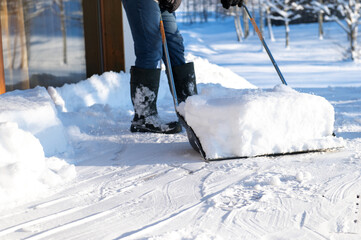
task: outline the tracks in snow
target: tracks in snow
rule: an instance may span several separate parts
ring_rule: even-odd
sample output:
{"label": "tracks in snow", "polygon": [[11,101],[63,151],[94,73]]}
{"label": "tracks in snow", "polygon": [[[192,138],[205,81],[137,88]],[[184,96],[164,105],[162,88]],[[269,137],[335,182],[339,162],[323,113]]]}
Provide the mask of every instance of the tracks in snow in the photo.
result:
{"label": "tracks in snow", "polygon": [[[0,239],[18,238],[27,239],[40,239],[59,234],[62,232],[71,232],[81,225],[85,225],[91,222],[103,221],[108,218],[114,218],[119,222],[120,216],[125,217],[131,213],[128,212],[136,206],[144,208],[141,203],[155,196],[162,194],[154,182],[158,182],[161,184],[170,184],[175,181],[185,178],[190,174],[194,174],[205,169],[205,164],[201,164],[204,165],[199,169],[192,170],[182,166],[172,165],[133,167],[126,168],[122,167],[111,167],[103,168],[89,175],[87,179],[83,179],[74,183],[72,187],[67,189],[43,203],[34,204],[24,207],[23,211],[2,217],[8,224],[0,229]],[[93,167],[88,167],[88,173],[96,169]],[[123,213],[119,215],[114,214],[118,212]]]}
{"label": "tracks in snow", "polygon": [[[1,220],[0,239],[87,239],[91,238],[106,239],[132,239],[145,238],[175,232],[179,234],[179,228],[191,229],[193,236],[206,232],[210,237],[219,234],[226,239],[233,239],[240,236],[248,239],[281,237],[291,231],[301,239],[327,239],[334,234],[350,234],[351,230],[341,224],[361,219],[355,195],[361,181],[359,172],[336,168],[341,161],[335,158],[328,160],[329,155],[310,154],[296,157],[262,158],[211,163],[180,161],[156,164],[125,165],[121,165],[121,160],[109,162],[103,166],[78,166],[81,175],[76,182],[51,197],[39,202],[20,207],[17,213],[2,215]],[[300,178],[298,172],[310,172],[311,178]],[[319,169],[327,169],[325,173],[317,175]],[[336,212],[329,209],[339,208]],[[358,225],[360,220],[353,223]]]}

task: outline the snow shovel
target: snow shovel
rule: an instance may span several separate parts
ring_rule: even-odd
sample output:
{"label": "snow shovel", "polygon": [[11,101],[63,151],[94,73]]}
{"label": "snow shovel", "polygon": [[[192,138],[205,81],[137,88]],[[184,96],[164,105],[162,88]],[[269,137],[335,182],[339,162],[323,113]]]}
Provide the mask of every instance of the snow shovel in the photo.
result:
{"label": "snow shovel", "polygon": [[[167,68],[167,76],[170,83],[173,100],[175,111],[178,117],[180,122],[186,131],[189,142],[193,149],[201,154],[202,157],[207,161],[225,160],[229,159],[246,158],[244,157],[231,157],[212,159],[209,158],[208,159],[199,139],[192,128],[188,124],[183,116],[179,112],[177,108],[178,106],[177,94],[176,93],[174,79],[172,71],[171,63],[169,58],[169,54],[162,17],[161,16],[160,23],[160,28],[162,39],[164,54],[166,59],[165,64]],[[257,26],[254,19],[251,17],[250,13],[245,5],[243,5],[247,12],[252,24],[256,31],[273,64],[283,84],[287,85],[287,84],[272,55],[264,40],[262,35]]]}
{"label": "snow shovel", "polygon": [[199,139],[196,135],[192,128],[188,125],[184,118],[179,112],[177,108],[178,106],[178,101],[176,92],[174,79],[170,60],[169,55],[166,37],[162,18],[161,16],[160,23],[160,29],[161,33],[164,52],[165,57],[166,61],[165,63],[167,68],[167,71],[166,71],[168,79],[170,83],[173,100],[175,111],[182,126],[185,128],[189,142],[193,148],[195,150],[200,153],[202,157],[206,160],[207,160],[206,155],[203,149]]}
{"label": "snow shovel", "polygon": [[[178,102],[172,70],[171,64],[170,62],[168,48],[165,33],[164,27],[162,18],[160,20],[160,29],[162,37],[165,58],[165,62],[167,69],[167,76],[170,83],[173,99],[175,111],[178,117],[180,122],[185,129],[186,130],[189,142],[193,148],[195,150],[201,154],[205,161],[211,161],[228,160],[233,159],[248,158],[252,156],[243,156],[209,157],[204,150],[198,136],[195,133],[191,126],[187,122],[183,116],[179,113],[178,108]],[[244,4],[245,9],[251,20],[252,24],[256,30],[259,37],[271,60],[283,84],[287,85],[286,81],[284,80],[283,76],[278,67],[264,40],[262,35],[259,30],[254,20],[251,16],[248,10]],[[303,150],[291,152],[281,153],[273,153],[253,156],[251,157],[272,156],[277,156],[295,154],[315,152],[326,151],[330,149],[317,149],[315,150]]]}

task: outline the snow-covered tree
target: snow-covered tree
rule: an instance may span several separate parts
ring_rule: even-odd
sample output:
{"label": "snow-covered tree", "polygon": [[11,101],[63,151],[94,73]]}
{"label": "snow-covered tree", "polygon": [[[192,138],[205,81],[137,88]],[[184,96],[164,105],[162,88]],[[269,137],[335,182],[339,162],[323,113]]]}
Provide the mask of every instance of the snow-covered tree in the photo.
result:
{"label": "snow-covered tree", "polygon": [[269,5],[265,4],[266,13],[267,25],[268,30],[269,34],[269,39],[270,37],[271,41],[275,41],[275,40],[272,27],[271,12],[271,7]]}
{"label": "snow-covered tree", "polygon": [[234,20],[235,27],[238,41],[241,42],[244,37],[244,34],[240,19],[241,15],[240,10],[240,8],[236,7],[237,8],[233,8]]}
{"label": "snow-covered tree", "polygon": [[325,13],[327,13],[326,14],[330,12],[328,6],[323,3],[326,2],[323,0],[313,0],[309,3],[311,4],[306,4],[305,9],[306,9],[318,15],[319,33],[319,37],[322,41],[324,34],[323,25]]}
{"label": "snow-covered tree", "polygon": [[336,21],[339,25],[347,34],[349,42],[349,50],[351,59],[354,60],[360,57],[358,51],[357,47],[358,27],[360,23],[361,15],[361,0],[338,0],[328,1],[324,3],[317,1],[319,0],[315,0],[311,2],[312,6],[315,10],[319,11],[325,14],[325,19],[330,20]]}
{"label": "snow-covered tree", "polygon": [[311,13],[313,15],[317,15],[317,19],[319,27],[319,31],[318,32],[320,40],[322,40],[324,35],[323,24],[325,17],[325,15],[330,15],[330,7],[333,6],[330,2],[329,0],[310,0],[308,1],[307,1],[303,4],[304,10],[302,11]]}
{"label": "snow-covered tree", "polygon": [[263,36],[264,33],[264,11],[265,13],[264,4],[264,0],[258,0],[259,15],[260,29],[261,32]]}
{"label": "snow-covered tree", "polygon": [[184,22],[189,23],[191,24],[199,21],[200,22],[207,22],[211,11],[215,11],[216,5],[220,1],[212,0],[183,0],[182,3],[182,8],[184,12]]}
{"label": "snow-covered tree", "polygon": [[333,16],[337,23],[344,29],[348,36],[348,38],[350,42],[350,47],[351,59],[354,60],[360,56],[358,56],[357,47],[357,43],[358,27],[361,15],[361,4],[360,0],[337,0],[337,5],[336,9],[344,18],[345,16],[346,27],[343,23],[337,16],[338,15]]}
{"label": "snow-covered tree", "polygon": [[[246,39],[249,35],[250,29],[249,22],[249,18],[247,14],[245,9],[243,8],[242,7],[243,15],[243,22],[244,32],[244,36]],[[244,0],[243,3],[247,5],[248,4],[248,0]]]}
{"label": "snow-covered tree", "polygon": [[[318,11],[318,15],[319,31],[319,37],[322,41],[324,34],[323,24],[324,20],[324,13],[325,13],[323,9],[322,8]],[[318,0],[318,2],[320,5],[323,4],[324,0]]]}
{"label": "snow-covered tree", "polygon": [[270,9],[271,13],[270,18],[274,20],[279,20],[284,22],[285,28],[285,45],[287,49],[289,46],[289,42],[290,28],[289,26],[290,22],[295,20],[301,17],[300,13],[298,12],[304,9],[302,2],[298,1],[290,0],[267,0],[266,3]]}

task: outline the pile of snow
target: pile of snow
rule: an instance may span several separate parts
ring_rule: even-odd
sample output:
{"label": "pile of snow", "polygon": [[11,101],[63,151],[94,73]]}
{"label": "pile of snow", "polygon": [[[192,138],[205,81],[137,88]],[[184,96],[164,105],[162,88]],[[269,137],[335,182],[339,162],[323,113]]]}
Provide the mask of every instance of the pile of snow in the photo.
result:
{"label": "pile of snow", "polygon": [[0,183],[0,204],[4,204],[14,200],[20,200],[25,197],[28,199],[39,194],[49,187],[54,186],[73,179],[76,175],[74,166],[67,163],[63,160],[55,157],[46,158],[44,154],[43,148],[39,140],[30,133],[20,129],[16,123],[7,122],[5,123],[0,123]]}
{"label": "pile of snow", "polygon": [[[106,72],[100,76],[96,74],[90,78],[75,84],[67,84],[59,88],[49,87],[47,91],[43,86],[27,90],[18,90],[7,93],[0,96],[0,204],[27,197],[35,196],[50,187],[67,182],[75,177],[75,167],[58,157],[63,156],[69,157],[74,152],[69,142],[71,130],[86,124],[80,121],[74,121],[65,115],[58,116],[58,114],[71,112],[76,113],[96,111],[96,106],[104,106],[108,109],[115,109],[119,112],[131,114],[133,110],[130,95],[130,73],[124,73]],[[198,75],[198,83],[219,83],[234,84],[236,88],[255,88],[249,83],[229,70],[212,64],[205,60],[188,55],[188,61],[195,61],[196,71]],[[158,103],[172,103],[166,75],[163,70],[161,80],[158,98]],[[70,121],[73,125],[66,129],[63,124]]]}
{"label": "pile of snow", "polygon": [[38,87],[34,89],[13,91],[0,96],[0,203],[7,203],[19,200],[25,197],[28,199],[39,194],[49,187],[64,183],[75,177],[75,167],[69,164],[65,161],[54,156],[63,155],[72,150],[69,146],[65,129],[59,118],[54,104],[46,89],[42,87]]}
{"label": "pile of snow", "polygon": [[250,83],[244,78],[238,75],[229,69],[211,63],[206,59],[195,56],[191,54],[186,55],[186,60],[190,62],[194,62],[195,67],[195,71],[197,79],[197,83],[204,83],[219,84],[224,87],[228,88],[241,89],[246,89],[244,88],[253,89],[258,87]]}
{"label": "pile of snow", "polygon": [[[65,84],[64,86],[55,88],[51,87],[48,90],[59,110],[63,112],[76,112],[83,108],[90,107],[96,104],[102,104],[125,111],[132,111],[129,81],[130,83],[130,73],[123,73],[107,72],[101,75],[94,75],[88,79],[75,84]],[[195,70],[197,79],[197,83],[211,83],[226,87],[231,87],[236,89],[257,88],[241,77],[230,70],[208,62],[207,60],[189,54],[185,57],[188,62],[193,61],[195,66]],[[162,70],[160,81],[160,86],[158,96],[158,102],[166,101],[171,103],[171,97],[166,74]]]}
{"label": "pile of snow", "polygon": [[85,80],[75,84],[66,84],[62,87],[52,88],[54,87],[49,87],[48,91],[58,108],[63,112],[76,112],[83,108],[92,106],[96,104],[101,104],[108,105],[111,107],[123,109],[128,109],[131,107],[129,86],[130,74],[125,73],[106,72],[100,76],[96,74]]}
{"label": "pile of snow", "polygon": [[334,125],[334,110],[331,104],[324,98],[317,96],[298,92],[284,85],[279,85],[270,91],[254,90],[239,90],[216,87],[207,87],[203,89],[200,95],[189,97],[185,104],[181,104],[179,108],[188,123],[193,129],[200,140],[207,158],[216,158],[240,156],[256,156],[265,154],[294,152],[338,147],[342,145],[342,139],[332,137]]}
{"label": "pile of snow", "polygon": [[18,90],[6,93],[7,94],[0,95],[0,122],[16,122],[20,129],[32,133],[40,142],[44,150],[46,156],[53,156],[57,154],[63,153],[69,150],[65,130],[61,122],[58,118],[55,106],[46,89],[42,87],[38,87],[34,89],[24,90]]}

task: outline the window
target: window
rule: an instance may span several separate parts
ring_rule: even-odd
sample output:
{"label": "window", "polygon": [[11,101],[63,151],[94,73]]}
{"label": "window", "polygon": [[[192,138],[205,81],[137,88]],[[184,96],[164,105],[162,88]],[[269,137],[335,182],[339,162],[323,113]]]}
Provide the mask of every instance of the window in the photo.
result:
{"label": "window", "polygon": [[3,54],[6,90],[9,91],[16,89],[25,89],[34,87],[38,85],[45,86],[60,86],[66,83],[76,82],[86,78],[85,46],[84,35],[82,0],[1,0],[1,21]]}

